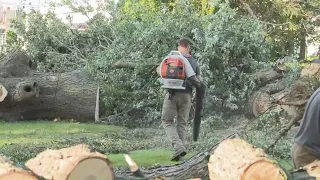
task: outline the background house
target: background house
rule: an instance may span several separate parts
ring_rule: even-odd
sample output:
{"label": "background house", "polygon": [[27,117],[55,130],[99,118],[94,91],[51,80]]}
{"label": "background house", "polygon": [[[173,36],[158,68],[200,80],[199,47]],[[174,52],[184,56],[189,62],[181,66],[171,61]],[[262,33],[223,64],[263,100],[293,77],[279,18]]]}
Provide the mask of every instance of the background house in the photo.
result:
{"label": "background house", "polygon": [[16,17],[16,10],[15,6],[10,5],[6,4],[0,4],[0,50],[3,50],[6,40],[6,34],[10,29],[11,31],[11,20],[15,19]]}

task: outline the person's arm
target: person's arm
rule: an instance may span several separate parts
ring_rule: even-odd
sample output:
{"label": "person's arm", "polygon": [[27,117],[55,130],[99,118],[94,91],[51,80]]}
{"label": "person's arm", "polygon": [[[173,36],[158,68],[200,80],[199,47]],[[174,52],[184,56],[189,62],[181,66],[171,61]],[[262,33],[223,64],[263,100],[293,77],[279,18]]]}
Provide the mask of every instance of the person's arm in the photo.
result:
{"label": "person's arm", "polygon": [[[205,87],[201,80],[198,77],[199,74],[200,76],[200,70],[201,69],[197,68],[195,73],[191,65],[188,60],[185,61],[186,73],[187,77],[191,84],[197,88],[195,89],[201,90],[199,91],[204,91]],[[198,76],[197,74],[198,72]]]}

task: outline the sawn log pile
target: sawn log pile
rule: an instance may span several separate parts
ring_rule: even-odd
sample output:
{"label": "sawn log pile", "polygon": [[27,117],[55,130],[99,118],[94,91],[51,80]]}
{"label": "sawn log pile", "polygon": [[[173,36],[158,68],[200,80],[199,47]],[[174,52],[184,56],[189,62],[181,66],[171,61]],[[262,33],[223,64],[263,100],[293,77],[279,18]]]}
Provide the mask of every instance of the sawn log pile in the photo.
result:
{"label": "sawn log pile", "polygon": [[159,179],[203,180],[207,179],[214,180],[291,180],[314,179],[320,179],[320,162],[316,161],[298,170],[293,170],[289,171],[282,168],[274,161],[266,155],[262,149],[255,147],[243,140],[233,135],[228,137],[212,147],[208,152],[202,152],[187,160],[176,165],[166,166],[141,170],[129,155],[123,155],[128,164],[130,171],[121,175],[115,173],[112,163],[106,155],[93,151],[89,146],[82,144],[56,150],[45,150],[32,159],[28,160],[21,168],[17,166],[5,156],[0,155],[0,180],[95,180],[123,180],[136,179],[144,180]]}
{"label": "sawn log pile", "polygon": [[302,117],[306,103],[309,98],[316,89],[320,87],[320,63],[316,61],[312,61],[301,69],[299,78],[289,87],[287,87],[284,77],[285,70],[283,67],[283,71],[277,71],[270,69],[262,72],[258,72],[252,75],[252,77],[256,82],[258,87],[256,91],[251,95],[248,106],[248,115],[252,117],[257,117],[262,114],[270,110],[275,109],[283,109],[286,113],[288,119],[292,119],[297,116]]}

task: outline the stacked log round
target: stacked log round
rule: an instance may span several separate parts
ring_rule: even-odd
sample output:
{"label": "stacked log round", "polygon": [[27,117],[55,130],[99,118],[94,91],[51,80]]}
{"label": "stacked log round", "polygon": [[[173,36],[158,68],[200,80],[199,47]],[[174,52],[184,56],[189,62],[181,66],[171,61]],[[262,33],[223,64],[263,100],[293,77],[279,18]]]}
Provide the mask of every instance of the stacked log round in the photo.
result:
{"label": "stacked log round", "polygon": [[219,144],[219,145],[212,155],[210,156],[208,164],[209,174],[211,180],[248,180],[252,179],[275,180],[282,180],[286,179],[286,175],[284,171],[273,161],[268,159],[266,155],[262,149],[256,148],[245,141],[241,139],[235,138],[237,139],[228,139]]}
{"label": "stacked log round", "polygon": [[64,148],[59,150],[47,150],[39,154],[33,159],[27,161],[25,165],[36,174],[39,176],[49,180],[79,180],[94,179],[99,180],[114,179],[114,172],[108,157],[98,152],[92,152],[87,145],[81,144],[68,148]]}
{"label": "stacked log round", "polygon": [[0,157],[0,180],[20,180],[18,179],[25,180],[37,180],[38,178],[31,172],[18,167],[14,165],[15,164],[6,157],[2,155]]}

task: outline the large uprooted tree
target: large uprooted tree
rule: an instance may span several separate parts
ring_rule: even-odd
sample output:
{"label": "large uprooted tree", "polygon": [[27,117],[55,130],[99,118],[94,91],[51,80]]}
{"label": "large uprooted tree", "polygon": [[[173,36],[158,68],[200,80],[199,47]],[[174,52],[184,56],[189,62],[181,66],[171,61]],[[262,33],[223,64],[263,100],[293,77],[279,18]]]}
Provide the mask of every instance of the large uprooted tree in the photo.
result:
{"label": "large uprooted tree", "polygon": [[49,73],[37,73],[33,67],[33,62],[23,51],[16,51],[0,60],[0,116],[6,120],[11,121],[45,119],[51,120],[56,118],[67,119],[72,119],[80,121],[94,121],[97,87],[95,81],[81,69],[70,72],[57,74]]}

